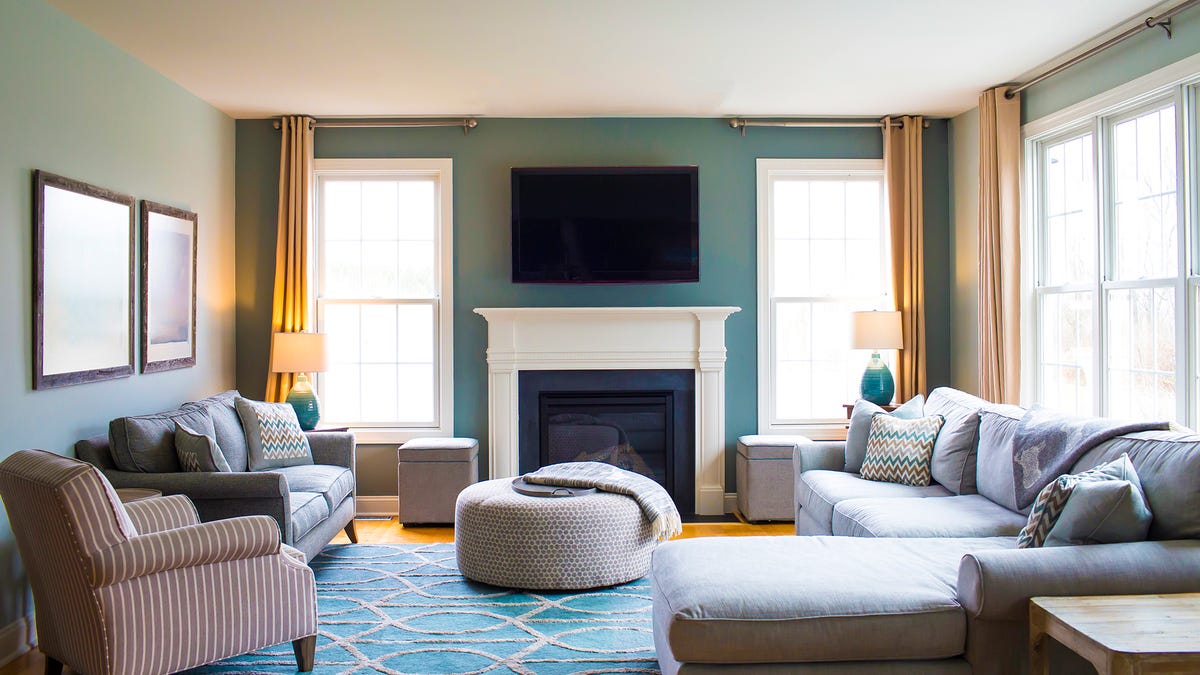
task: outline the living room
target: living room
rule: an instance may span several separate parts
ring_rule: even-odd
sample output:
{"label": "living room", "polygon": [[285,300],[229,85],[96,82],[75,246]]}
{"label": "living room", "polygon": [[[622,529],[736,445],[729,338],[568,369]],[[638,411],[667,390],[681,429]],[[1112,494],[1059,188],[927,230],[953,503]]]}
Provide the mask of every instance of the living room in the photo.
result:
{"label": "living room", "polygon": [[[430,339],[412,372],[429,386],[403,387],[396,357],[389,394],[339,395],[337,371],[317,374],[323,424],[354,430],[357,515],[365,519],[397,517],[397,445],[416,437],[478,438],[478,480],[524,473],[506,438],[518,415],[495,420],[512,361],[501,363],[497,309],[736,308],[714,324],[723,357],[697,367],[694,520],[730,518],[738,503],[738,438],[796,434],[829,441],[845,435],[843,404],[852,404],[870,351],[851,348],[848,321],[805,324],[808,357],[777,351],[802,325],[775,320],[773,310],[802,295],[824,307],[854,287],[854,309],[891,309],[894,292],[889,233],[877,219],[873,257],[832,264],[813,253],[803,292],[771,294],[760,280],[801,264],[772,257],[787,247],[763,231],[770,177],[831,170],[882,187],[869,195],[880,216],[887,211],[881,124],[920,126],[912,220],[920,231],[922,385],[902,371],[909,349],[883,351],[897,379],[896,404],[946,386],[1000,403],[1040,404],[1086,414],[1200,424],[1197,285],[1196,84],[1200,69],[1200,9],[1191,6],[1170,18],[1171,37],[1157,24],[1020,92],[1022,171],[1087,124],[1109,135],[1117,122],[1170,99],[1178,131],[1178,182],[1169,198],[1178,211],[1176,265],[1165,282],[1092,277],[1032,285],[1034,229],[1022,230],[1020,260],[1003,259],[1024,311],[1006,326],[1021,348],[980,354],[989,326],[980,307],[980,175],[981,93],[1024,82],[1178,4],[1126,2],[944,6],[924,17],[903,17],[905,31],[886,30],[905,11],[879,3],[872,21],[837,7],[703,6],[525,7],[510,12],[476,3],[438,9],[367,3],[356,11],[306,2],[301,12],[277,4],[156,7],[153,3],[15,0],[0,5],[1,259],[10,278],[0,292],[5,321],[0,329],[0,457],[34,447],[74,458],[76,441],[108,433],[110,420],[166,410],[234,388],[250,400],[268,400],[280,224],[282,115],[310,116],[315,195],[341,171],[373,171],[391,161],[388,170],[438,178],[433,233],[426,292],[400,298],[396,312],[422,307]],[[194,366],[62,387],[31,387],[35,377],[35,169],[196,214]],[[514,281],[514,168],[692,167],[698,212],[696,279],[679,283],[531,283]],[[1075,295],[1116,280],[1115,291],[1170,288],[1172,349],[1146,370],[1160,396],[1111,394],[1080,383],[1116,369],[1099,347],[1119,325],[1166,321],[1158,314],[1100,326],[1101,311]],[[10,661],[36,648],[33,598],[7,515],[0,537],[0,659]],[[1035,303],[1061,296],[1060,314],[1095,326],[1094,345],[1048,354]],[[337,294],[313,270],[308,330],[337,329],[328,312],[361,297]],[[401,429],[372,422],[370,407],[419,408],[434,423]],[[1020,377],[1000,400],[980,386],[986,361]],[[857,63],[846,48],[919,50],[920,59]],[[733,56],[726,39],[740,46],[795,41],[799,56],[766,51]],[[289,32],[304,36],[275,58],[253,36]],[[588,358],[617,351],[598,342],[575,350],[568,370],[596,367]],[[313,216],[313,263],[345,240],[324,238],[320,216]],[[388,57],[407,64],[393,75],[366,45],[407,43]],[[413,315],[397,314],[390,340],[412,346]],[[823,374],[798,370],[815,349],[833,349]],[[323,22],[346,31],[329,51],[314,48]],[[642,16],[648,34],[625,39],[604,28],[632,22]],[[337,122],[407,122],[431,119],[446,126],[338,126]],[[1064,239],[1096,254],[1102,237],[1073,231]],[[808,384],[785,392],[771,383],[798,373]],[[620,368],[645,368],[633,340]],[[704,355],[656,356],[670,370]],[[130,304],[130,364],[138,318]],[[1020,182],[1020,208],[1032,208],[1030,190]],[[830,372],[837,386],[811,394]],[[1091,174],[1097,186],[1111,179],[1102,167]],[[695,15],[673,32],[667,19]],[[817,123],[813,126],[759,126],[763,122]],[[361,535],[381,521],[359,520]],[[493,26],[517,33],[498,40]]]}

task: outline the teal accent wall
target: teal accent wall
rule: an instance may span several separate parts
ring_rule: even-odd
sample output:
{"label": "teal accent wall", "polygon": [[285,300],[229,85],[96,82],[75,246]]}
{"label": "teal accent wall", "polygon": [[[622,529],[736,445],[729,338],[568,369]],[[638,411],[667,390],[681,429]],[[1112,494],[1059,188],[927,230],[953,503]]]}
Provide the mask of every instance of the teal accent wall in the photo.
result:
{"label": "teal accent wall", "polygon": [[[950,180],[954,187],[951,197],[954,216],[953,231],[956,243],[951,274],[955,281],[955,298],[951,320],[953,338],[950,348],[954,385],[972,392],[978,387],[978,328],[977,305],[974,299],[978,285],[978,221],[978,155],[979,133],[978,108],[953,117],[950,122],[953,150],[950,154]],[[1027,123],[1058,111],[1200,52],[1200,6],[1189,9],[1173,18],[1174,38],[1169,40],[1161,29],[1146,31],[1022,92],[1022,123]]]}
{"label": "teal accent wall", "polygon": [[[0,275],[0,459],[21,448],[37,447],[72,456],[76,439],[105,432],[110,418],[165,409],[231,386],[234,378],[234,172],[235,122],[41,0],[5,0],[0,3]],[[42,169],[118,191],[196,211],[199,215],[197,367],[43,391],[32,391],[32,278],[31,170]],[[0,629],[33,611],[6,515],[0,525]]]}
{"label": "teal accent wall", "polygon": [[[459,129],[317,129],[315,150],[317,158],[398,157],[451,157],[454,162],[454,333],[455,433],[475,437],[486,447],[486,321],[471,310],[480,306],[622,306],[735,305],[743,309],[727,321],[726,442],[732,449],[737,437],[757,430],[755,158],[879,158],[883,148],[878,129],[750,129],[744,138],[719,118],[483,119],[468,137]],[[510,280],[510,167],[566,165],[695,165],[699,166],[701,282],[686,284],[591,286],[513,284]],[[237,157],[238,231],[238,386],[246,395],[261,395],[265,385],[275,238],[279,136],[268,120],[239,120]],[[925,134],[926,267],[931,385],[949,383],[949,215],[947,125],[935,120]],[[359,446],[359,493],[365,495],[396,494],[394,446]],[[727,491],[734,486],[733,452],[728,452]]]}

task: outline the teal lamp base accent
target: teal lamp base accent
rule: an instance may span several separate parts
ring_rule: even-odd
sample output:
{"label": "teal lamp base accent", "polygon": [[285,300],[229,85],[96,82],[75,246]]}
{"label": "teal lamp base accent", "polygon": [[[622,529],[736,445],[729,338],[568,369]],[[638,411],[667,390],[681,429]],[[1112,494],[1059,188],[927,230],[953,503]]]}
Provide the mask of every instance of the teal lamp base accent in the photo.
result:
{"label": "teal lamp base accent", "polygon": [[885,405],[891,402],[895,392],[894,379],[887,365],[876,350],[872,355],[862,377],[860,388],[862,399],[878,405]]}
{"label": "teal lamp base accent", "polygon": [[301,428],[306,431],[312,431],[317,425],[320,418],[319,403],[317,395],[310,385],[306,374],[301,373],[288,395],[286,402],[292,405],[295,410]]}

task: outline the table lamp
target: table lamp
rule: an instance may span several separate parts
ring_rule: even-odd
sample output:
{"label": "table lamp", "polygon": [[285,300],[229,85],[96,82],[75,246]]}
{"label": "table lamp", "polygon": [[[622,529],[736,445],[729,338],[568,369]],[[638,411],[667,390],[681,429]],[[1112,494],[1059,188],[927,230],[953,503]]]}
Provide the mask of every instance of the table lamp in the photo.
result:
{"label": "table lamp", "polygon": [[880,405],[885,405],[891,402],[895,391],[894,379],[887,365],[880,357],[879,349],[902,349],[901,313],[897,311],[866,311],[852,313],[852,345],[854,349],[872,349],[872,355],[862,376],[860,390],[862,399]]}
{"label": "table lamp", "polygon": [[273,372],[286,373],[298,373],[297,378],[285,401],[293,406],[302,429],[311,430],[315,428],[320,418],[318,398],[307,377],[307,373],[324,371],[326,367],[326,334],[298,332],[280,332],[273,335],[272,352],[271,356]]}

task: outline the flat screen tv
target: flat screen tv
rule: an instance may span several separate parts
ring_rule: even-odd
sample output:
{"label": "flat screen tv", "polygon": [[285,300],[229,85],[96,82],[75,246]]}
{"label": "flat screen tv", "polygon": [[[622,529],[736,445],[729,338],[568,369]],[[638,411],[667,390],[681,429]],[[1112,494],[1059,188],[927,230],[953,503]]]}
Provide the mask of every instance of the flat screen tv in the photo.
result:
{"label": "flat screen tv", "polygon": [[694,166],[654,167],[514,168],[511,174],[512,204],[512,280],[521,283],[644,283],[697,282],[699,278],[698,168]]}

